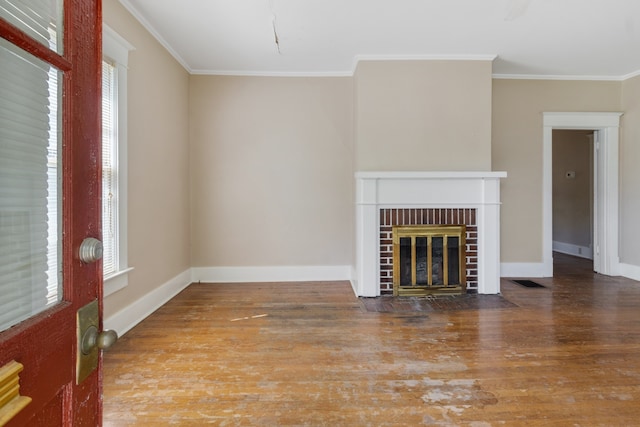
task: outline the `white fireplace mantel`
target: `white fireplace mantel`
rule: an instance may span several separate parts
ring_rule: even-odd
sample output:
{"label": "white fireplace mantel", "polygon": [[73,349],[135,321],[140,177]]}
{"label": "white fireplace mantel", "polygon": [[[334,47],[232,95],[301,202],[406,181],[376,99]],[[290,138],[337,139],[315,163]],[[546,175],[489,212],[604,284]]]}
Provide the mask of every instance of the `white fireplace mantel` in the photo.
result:
{"label": "white fireplace mantel", "polygon": [[359,172],[355,173],[356,183],[356,269],[352,283],[355,293],[359,296],[373,297],[380,295],[379,213],[381,208],[473,208],[477,210],[478,233],[478,292],[482,294],[496,294],[500,292],[500,179],[507,176],[506,172],[493,172],[471,171],[467,172],[443,171],[441,172]]}

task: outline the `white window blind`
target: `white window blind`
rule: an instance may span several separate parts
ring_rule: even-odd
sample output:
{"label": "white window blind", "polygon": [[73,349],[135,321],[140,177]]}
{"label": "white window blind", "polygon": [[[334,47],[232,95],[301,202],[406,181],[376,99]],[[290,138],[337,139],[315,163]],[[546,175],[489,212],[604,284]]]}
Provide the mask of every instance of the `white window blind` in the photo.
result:
{"label": "white window blind", "polygon": [[61,160],[58,155],[58,149],[62,139],[59,132],[58,122],[61,118],[58,107],[61,94],[59,90],[59,71],[51,67],[49,71],[49,142],[47,150],[47,256],[48,263],[47,278],[47,304],[51,305],[62,299],[62,264],[61,255],[62,251],[61,229],[61,202],[62,197],[60,169]]}
{"label": "white window blind", "polygon": [[102,101],[103,125],[103,247],[104,297],[128,286],[128,274],[133,268],[128,266],[127,235],[127,87],[127,69],[129,52],[135,48],[109,27],[103,23],[103,69],[102,74],[103,96]]}
{"label": "white window blind", "polygon": [[103,275],[107,277],[119,271],[119,258],[118,254],[119,242],[119,230],[118,226],[119,208],[118,175],[118,107],[117,74],[115,66],[107,61],[102,61],[102,68],[102,191]]}
{"label": "white window blind", "polygon": [[63,43],[58,39],[62,37],[62,31],[50,31],[61,26],[63,10],[63,0],[0,0],[0,16],[23,31],[35,40],[41,43],[52,50],[62,54]]}
{"label": "white window blind", "polygon": [[58,140],[58,72],[48,65],[0,38],[0,331],[8,328],[62,300],[61,289],[58,234]]}

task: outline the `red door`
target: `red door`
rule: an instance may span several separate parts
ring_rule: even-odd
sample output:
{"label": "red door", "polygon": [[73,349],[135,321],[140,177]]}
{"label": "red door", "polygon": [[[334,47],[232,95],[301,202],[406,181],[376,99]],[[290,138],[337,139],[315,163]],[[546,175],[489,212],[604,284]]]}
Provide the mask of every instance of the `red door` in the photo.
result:
{"label": "red door", "polygon": [[[100,244],[88,249],[86,263],[80,259],[80,244],[89,237],[101,239],[100,194],[101,179],[100,146],[101,1],[91,0],[9,0],[0,5],[0,85],[0,151],[0,207],[0,288],[0,350],[0,425],[15,426],[101,426],[101,359],[96,355],[99,367],[78,377],[76,364],[79,348],[76,327],[78,310],[91,303],[102,311],[102,262],[90,260],[90,256],[100,259]],[[33,164],[43,161],[49,173],[48,177],[37,177],[40,172],[24,173]],[[16,154],[36,139],[46,144],[30,154]],[[95,343],[95,335],[84,335],[87,354]],[[45,219],[41,230],[31,224],[31,218],[39,215]],[[45,109],[25,107],[38,101],[41,94]],[[21,299],[26,287],[33,301],[25,303]],[[92,332],[100,330],[102,317],[99,313]],[[30,255],[13,256],[25,248],[31,247]],[[14,190],[33,180],[30,189]],[[32,189],[47,186],[44,194]],[[55,152],[55,160],[51,166],[50,152]],[[33,311],[26,314],[21,311],[24,306]],[[2,314],[9,316],[2,325]],[[32,213],[44,209],[45,215]],[[22,234],[30,236],[25,244]]]}

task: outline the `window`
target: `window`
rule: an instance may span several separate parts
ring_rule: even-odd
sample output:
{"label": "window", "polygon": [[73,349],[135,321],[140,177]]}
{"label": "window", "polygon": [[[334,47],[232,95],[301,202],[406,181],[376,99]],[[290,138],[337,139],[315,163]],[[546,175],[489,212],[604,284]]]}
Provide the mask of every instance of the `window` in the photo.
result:
{"label": "window", "polygon": [[127,253],[127,145],[126,120],[127,116],[126,103],[127,88],[126,81],[128,54],[134,48],[106,25],[103,28],[102,98],[102,166],[103,172],[102,211],[104,295],[109,295],[127,286],[128,282],[128,273],[133,269],[128,266]]}
{"label": "window", "polygon": [[108,60],[103,60],[102,65],[102,211],[103,271],[104,277],[109,277],[119,272],[118,243],[119,239],[118,226],[119,219],[118,210],[119,203],[118,178],[118,165],[117,104],[118,99],[116,90],[118,85],[115,65]]}

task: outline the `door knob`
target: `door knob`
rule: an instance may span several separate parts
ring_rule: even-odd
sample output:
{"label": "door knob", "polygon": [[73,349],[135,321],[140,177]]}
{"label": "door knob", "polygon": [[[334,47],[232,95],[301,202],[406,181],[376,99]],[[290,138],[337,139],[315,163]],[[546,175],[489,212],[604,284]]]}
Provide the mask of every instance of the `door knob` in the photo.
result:
{"label": "door knob", "polygon": [[79,259],[85,263],[92,263],[102,258],[103,252],[103,245],[101,241],[92,237],[84,239],[81,244],[79,250]]}
{"label": "door knob", "polygon": [[117,341],[118,337],[117,333],[112,330],[108,330],[99,332],[96,326],[91,325],[86,330],[83,335],[81,343],[81,350],[83,354],[87,355],[91,353],[94,348],[103,349],[107,349],[113,345]]}
{"label": "door knob", "polygon": [[77,330],[76,335],[76,353],[76,384],[80,384],[85,379],[95,370],[98,365],[101,349],[107,349],[116,342],[118,337],[116,332],[111,330],[100,331],[99,303],[98,300],[94,300],[78,310],[76,321]]}

